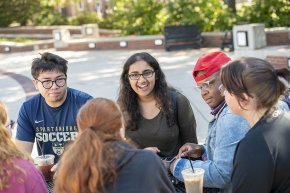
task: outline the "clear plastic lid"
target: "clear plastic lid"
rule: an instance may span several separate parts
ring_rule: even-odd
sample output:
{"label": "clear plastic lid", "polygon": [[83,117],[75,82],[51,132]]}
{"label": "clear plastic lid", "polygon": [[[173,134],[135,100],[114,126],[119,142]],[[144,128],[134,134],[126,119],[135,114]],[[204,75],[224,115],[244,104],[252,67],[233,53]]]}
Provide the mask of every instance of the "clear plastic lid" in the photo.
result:
{"label": "clear plastic lid", "polygon": [[47,155],[42,155],[35,158],[34,160],[34,164],[39,165],[37,166],[42,166],[54,164],[54,160],[55,156],[51,154],[45,154]]}
{"label": "clear plastic lid", "polygon": [[182,171],[181,173],[184,178],[193,177],[202,176],[204,173],[204,169],[200,168],[194,168],[194,174],[191,168],[183,170]]}

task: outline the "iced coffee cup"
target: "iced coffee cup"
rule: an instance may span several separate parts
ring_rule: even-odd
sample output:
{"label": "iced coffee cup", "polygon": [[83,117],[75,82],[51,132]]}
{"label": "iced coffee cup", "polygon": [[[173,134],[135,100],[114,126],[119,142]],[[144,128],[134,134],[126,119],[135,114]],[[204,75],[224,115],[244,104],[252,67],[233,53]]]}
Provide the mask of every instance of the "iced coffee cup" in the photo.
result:
{"label": "iced coffee cup", "polygon": [[55,156],[51,154],[45,154],[47,155],[42,155],[35,158],[34,161],[34,162],[37,167],[42,173],[46,181],[52,181],[53,179],[53,173],[50,171],[54,164],[54,160]]}
{"label": "iced coffee cup", "polygon": [[194,168],[194,173],[191,168],[188,169],[186,169],[181,172],[182,175],[184,180],[186,191],[186,193],[203,193],[203,183],[204,169],[200,168]]}

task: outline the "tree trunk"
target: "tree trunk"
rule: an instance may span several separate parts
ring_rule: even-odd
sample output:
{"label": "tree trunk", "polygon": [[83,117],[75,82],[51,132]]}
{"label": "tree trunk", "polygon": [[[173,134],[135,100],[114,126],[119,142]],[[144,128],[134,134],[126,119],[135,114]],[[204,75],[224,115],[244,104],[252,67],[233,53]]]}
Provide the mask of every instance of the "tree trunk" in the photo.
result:
{"label": "tree trunk", "polygon": [[225,2],[233,13],[236,13],[236,1],[234,0],[225,0]]}
{"label": "tree trunk", "polygon": [[107,8],[107,2],[104,0],[100,0],[100,10],[102,18],[106,18],[107,16],[107,10],[108,6]]}

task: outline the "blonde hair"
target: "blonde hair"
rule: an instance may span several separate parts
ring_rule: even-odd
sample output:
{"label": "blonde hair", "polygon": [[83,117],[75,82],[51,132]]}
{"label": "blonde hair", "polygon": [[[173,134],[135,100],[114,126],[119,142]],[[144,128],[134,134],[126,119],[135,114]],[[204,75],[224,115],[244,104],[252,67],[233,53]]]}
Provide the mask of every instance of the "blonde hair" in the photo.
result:
{"label": "blonde hair", "polygon": [[[0,180],[0,191],[1,191],[9,186],[8,182],[12,171],[15,169],[18,172],[22,172],[25,176],[26,172],[14,163],[14,160],[18,158],[27,160],[31,161],[30,156],[18,150],[16,146],[11,139],[7,129],[6,126],[7,121],[8,117],[7,109],[4,103],[0,101]],[[18,175],[19,178],[24,175]],[[18,180],[23,181],[23,178]]]}

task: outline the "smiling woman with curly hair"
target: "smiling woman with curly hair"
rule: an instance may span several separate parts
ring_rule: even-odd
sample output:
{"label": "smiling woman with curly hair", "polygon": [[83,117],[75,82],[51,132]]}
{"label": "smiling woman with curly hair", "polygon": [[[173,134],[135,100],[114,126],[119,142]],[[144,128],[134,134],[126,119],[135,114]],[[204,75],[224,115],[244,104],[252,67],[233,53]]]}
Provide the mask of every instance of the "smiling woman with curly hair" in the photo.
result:
{"label": "smiling woman with curly hair", "polygon": [[144,148],[158,154],[163,157],[173,157],[177,154],[180,147],[187,142],[193,143],[197,143],[196,130],[196,121],[189,100],[174,88],[168,86],[165,76],[157,60],[148,53],[144,52],[136,53],[129,57],[123,66],[123,69],[120,80],[120,86],[118,98],[118,102],[124,115],[125,120],[126,136],[131,139],[137,144],[139,148]]}
{"label": "smiling woman with curly hair", "polygon": [[10,137],[11,137],[6,127],[8,120],[7,110],[3,102],[0,101],[0,192],[3,193],[47,193],[47,189],[40,172],[37,170],[31,162],[29,155],[27,155],[18,150],[13,142]]}

